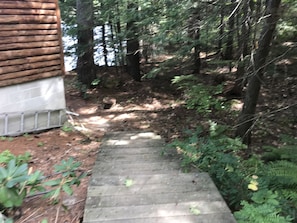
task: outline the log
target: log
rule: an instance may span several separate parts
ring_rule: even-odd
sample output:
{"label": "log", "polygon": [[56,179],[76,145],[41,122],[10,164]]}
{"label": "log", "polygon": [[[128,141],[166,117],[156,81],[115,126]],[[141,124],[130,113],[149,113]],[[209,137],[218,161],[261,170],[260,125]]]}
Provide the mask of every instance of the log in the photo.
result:
{"label": "log", "polygon": [[39,68],[39,69],[52,66],[61,65],[61,60],[59,59],[55,59],[57,60],[46,61],[31,63],[26,63],[21,65],[15,66],[1,66],[0,69],[0,75],[12,73],[17,72],[21,72],[26,70],[30,70]]}
{"label": "log", "polygon": [[28,23],[36,23],[40,24],[45,23],[55,23],[57,22],[57,18],[56,16],[38,15],[21,15],[23,16],[17,15],[0,15],[0,24],[3,23],[23,23],[21,24]]}
{"label": "log", "polygon": [[30,49],[18,50],[14,50],[8,51],[2,54],[1,52],[0,61],[7,60],[16,59],[26,57],[42,55],[53,54],[60,54],[60,48],[59,46],[57,47],[50,47],[44,48]]}
{"label": "log", "polygon": [[23,36],[27,35],[31,36],[38,35],[53,35],[58,33],[58,31],[56,30],[22,30],[20,31],[16,30],[14,31],[9,31],[11,32],[4,31],[0,31],[0,37],[13,36]]}
{"label": "log", "polygon": [[57,28],[57,24],[1,24],[1,31],[8,31],[25,30],[56,30]]}
{"label": "log", "polygon": [[56,40],[57,41],[59,40],[58,35],[46,35],[42,36],[25,36],[7,37],[0,37],[0,47],[3,44],[20,43],[34,42],[45,41],[52,41]]}
{"label": "log", "polygon": [[49,72],[59,70],[61,74],[62,73],[60,64],[57,66],[52,66],[43,68],[39,69],[41,68],[36,69],[28,70],[17,72],[6,74],[0,75],[0,81],[3,81],[11,79],[21,78],[26,76],[35,75],[35,74],[40,75],[46,72]]}
{"label": "log", "polygon": [[[48,41],[34,42],[20,43],[16,43],[6,44],[0,45],[0,52],[3,51],[13,50],[24,49],[43,48],[48,47],[52,47],[59,46],[59,42],[58,40],[56,41]],[[2,54],[5,53],[7,52],[2,52]],[[1,55],[0,57],[1,59]]]}
{"label": "log", "polygon": [[1,61],[0,59],[0,67],[16,65],[20,65],[28,63],[33,63],[43,61],[48,61],[53,60],[60,59],[60,55],[58,54],[50,54],[52,55],[48,55],[36,56],[23,58],[19,59],[7,60]]}
{"label": "log", "polygon": [[40,74],[28,76],[23,77],[15,79],[11,79],[3,81],[0,81],[0,87],[2,87],[12,85],[18,84],[31,81],[47,78],[51,77],[60,76],[62,75],[62,71],[60,70],[55,70],[57,71],[45,72]]}
{"label": "log", "polygon": [[6,8],[7,9],[55,9],[56,7],[55,1],[43,1],[43,0],[31,2],[23,1],[7,0],[3,1],[1,0],[0,3],[0,8],[2,9]]}
{"label": "log", "polygon": [[0,9],[0,15],[55,15],[55,10],[53,9]]}

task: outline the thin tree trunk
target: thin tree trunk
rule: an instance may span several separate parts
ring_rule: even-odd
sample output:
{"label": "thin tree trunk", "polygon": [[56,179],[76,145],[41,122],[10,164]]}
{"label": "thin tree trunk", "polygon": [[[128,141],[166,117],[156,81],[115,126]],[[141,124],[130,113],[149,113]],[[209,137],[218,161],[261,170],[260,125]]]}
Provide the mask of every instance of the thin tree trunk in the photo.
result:
{"label": "thin tree trunk", "polygon": [[[140,66],[140,57],[139,46],[138,33],[138,29],[136,23],[136,19],[134,18],[127,22],[127,33],[128,31],[127,38],[127,70],[128,72],[132,77],[135,81],[141,81]],[[138,8],[138,5],[134,3],[129,3],[128,8],[128,10],[134,11],[137,15]]]}
{"label": "thin tree trunk", "polygon": [[188,36],[191,40],[190,44],[194,49],[192,56],[194,68],[193,72],[196,74],[199,74],[200,72],[201,61],[200,56],[200,45],[199,41],[200,37],[200,11],[199,7],[194,7],[188,12],[190,13],[190,17],[188,20]]}
{"label": "thin tree trunk", "polygon": [[250,16],[250,9],[249,4],[250,6],[250,0],[246,0],[245,2],[244,0],[243,11],[243,19],[241,29],[241,34],[240,43],[239,45],[241,49],[241,54],[243,58],[248,55],[250,54]]}
{"label": "thin tree trunk", "polygon": [[244,85],[244,78],[246,66],[249,63],[247,55],[251,54],[250,53],[250,18],[250,10],[249,6],[250,4],[250,0],[245,0],[247,1],[244,1],[242,10],[243,12],[243,18],[241,24],[241,36],[240,34],[238,41],[239,51],[239,59],[237,67],[236,76],[236,80],[234,86],[231,90],[230,93],[235,96],[241,96]]}
{"label": "thin tree trunk", "polygon": [[223,41],[224,27],[224,15],[225,17],[224,13],[225,5],[223,4],[221,5],[220,16],[220,20],[219,33],[218,48],[218,54],[219,52],[222,56],[223,45]]}
{"label": "thin tree trunk", "polygon": [[230,16],[228,22],[228,31],[227,36],[226,49],[224,55],[224,59],[227,60],[232,60],[233,58],[233,49],[234,33],[235,17],[235,13],[233,11],[235,0],[231,0],[231,7],[232,11],[230,12]]}
{"label": "thin tree trunk", "polygon": [[108,53],[106,41],[106,33],[105,24],[103,24],[102,27],[102,42],[103,50],[104,60],[105,66],[108,66],[108,62],[107,55]]}
{"label": "thin tree trunk", "polygon": [[93,32],[93,0],[76,0],[77,14],[77,20],[78,30],[77,37],[78,41],[77,54],[78,57],[77,62],[77,69],[78,79],[81,83],[87,87],[90,87],[92,82],[96,77],[94,61],[93,50],[94,41]]}
{"label": "thin tree trunk", "polygon": [[241,137],[244,143],[249,144],[251,143],[251,132],[253,125],[255,122],[255,117],[256,107],[258,100],[259,93],[260,89],[267,56],[269,55],[270,45],[272,41],[274,32],[278,18],[278,10],[281,0],[270,0],[267,5],[265,16],[266,20],[259,40],[259,47],[255,53],[254,66],[254,71],[252,75],[249,80],[242,111],[239,117],[239,122],[237,130],[236,135]]}

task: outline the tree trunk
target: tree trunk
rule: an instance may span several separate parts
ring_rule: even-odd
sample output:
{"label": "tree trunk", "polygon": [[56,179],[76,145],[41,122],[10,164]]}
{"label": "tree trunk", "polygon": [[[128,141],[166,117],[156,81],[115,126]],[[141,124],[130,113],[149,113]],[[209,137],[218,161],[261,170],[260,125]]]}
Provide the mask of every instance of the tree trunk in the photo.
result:
{"label": "tree trunk", "polygon": [[242,111],[239,117],[239,122],[237,130],[236,135],[241,137],[244,143],[249,144],[251,143],[251,131],[254,123],[256,107],[257,103],[262,80],[263,76],[263,72],[265,67],[266,59],[269,53],[270,47],[273,37],[274,32],[278,18],[278,10],[281,0],[270,0],[267,5],[267,6],[264,18],[266,19],[259,41],[259,47],[256,52],[253,63],[254,69],[253,67],[254,72],[249,80]]}
{"label": "tree trunk", "polygon": [[250,0],[248,1],[244,1],[243,10],[243,19],[241,29],[241,40],[239,45],[241,50],[241,54],[243,58],[248,55],[250,54],[250,29],[251,25],[250,24],[251,17],[250,10],[251,12],[249,5],[250,7]]}
{"label": "tree trunk", "polygon": [[188,35],[192,42],[191,45],[193,45],[194,51],[192,55],[193,60],[194,70],[193,72],[196,74],[199,74],[200,72],[201,61],[200,56],[200,45],[199,41],[200,37],[200,11],[198,7],[193,7],[189,13],[191,15],[188,21]]}
{"label": "tree trunk", "polygon": [[232,95],[237,96],[241,96],[243,88],[245,84],[245,79],[244,74],[245,76],[246,64],[247,66],[249,61],[249,57],[246,56],[249,55],[251,51],[250,46],[250,21],[251,17],[250,12],[250,0],[246,0],[248,1],[244,1],[242,9],[243,13],[243,18],[241,24],[241,33],[238,39],[239,53],[238,57],[239,61],[238,62],[236,76],[236,80],[233,88],[230,92]]}
{"label": "tree trunk", "polygon": [[102,43],[103,49],[104,61],[106,68],[108,65],[108,57],[107,59],[108,53],[106,41],[106,33],[105,24],[103,24],[102,27]]}
{"label": "tree trunk", "polygon": [[225,10],[223,9],[225,9],[225,5],[223,4],[219,7],[221,7],[220,12],[220,20],[219,33],[218,48],[218,54],[219,52],[221,56],[222,54],[223,43],[222,39],[223,41],[224,28],[225,24],[224,26],[224,21],[225,13],[224,15]]}
{"label": "tree trunk", "polygon": [[233,5],[234,7],[235,0],[231,0],[231,6],[232,12],[231,10],[228,22],[228,31],[227,36],[226,49],[224,55],[224,59],[227,60],[232,60],[233,58],[233,48],[234,32],[235,16],[235,12],[233,12],[234,9]]}
{"label": "tree trunk", "polygon": [[90,87],[92,82],[96,77],[94,62],[93,51],[93,41],[94,43],[93,36],[93,0],[76,0],[77,14],[76,16],[77,20],[78,31],[77,36],[78,41],[77,52],[78,59],[77,60],[77,69],[78,79],[81,83],[87,87]]}
{"label": "tree trunk", "polygon": [[138,8],[138,5],[134,3],[129,3],[128,5],[128,9],[133,16],[133,11],[134,13],[134,18],[130,19],[127,23],[127,57],[126,55],[127,61],[127,70],[128,72],[132,77],[135,81],[141,81],[140,66],[140,57],[139,46],[138,33],[138,29],[136,24],[136,20]]}

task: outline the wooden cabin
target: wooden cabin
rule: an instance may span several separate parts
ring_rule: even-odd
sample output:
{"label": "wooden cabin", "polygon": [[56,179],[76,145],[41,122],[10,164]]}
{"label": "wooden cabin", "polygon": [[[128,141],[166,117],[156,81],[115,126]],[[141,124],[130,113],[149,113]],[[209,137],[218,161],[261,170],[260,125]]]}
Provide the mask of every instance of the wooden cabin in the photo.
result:
{"label": "wooden cabin", "polygon": [[65,98],[63,77],[64,73],[64,66],[61,27],[60,13],[58,5],[58,0],[1,0],[0,3],[0,135],[17,135],[46,129],[61,126],[66,119],[65,110]]}

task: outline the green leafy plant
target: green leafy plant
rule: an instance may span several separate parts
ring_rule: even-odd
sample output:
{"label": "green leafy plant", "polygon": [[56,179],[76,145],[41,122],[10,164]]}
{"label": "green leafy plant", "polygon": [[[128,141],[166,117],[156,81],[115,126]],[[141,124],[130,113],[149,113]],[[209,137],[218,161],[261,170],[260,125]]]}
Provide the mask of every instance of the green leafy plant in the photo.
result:
{"label": "green leafy plant", "polygon": [[62,191],[69,195],[73,194],[72,186],[75,185],[79,186],[82,178],[86,177],[86,173],[83,173],[77,176],[77,171],[81,164],[79,162],[75,162],[72,157],[67,160],[62,160],[60,165],[55,165],[54,170],[55,168],[55,173],[59,174],[62,176],[60,178],[51,180],[44,183],[42,184],[45,186],[49,186],[55,188],[51,190],[45,195],[45,196],[55,203],[57,203],[61,194]]}
{"label": "green leafy plant", "polygon": [[244,169],[240,160],[238,153],[247,147],[238,139],[231,138],[225,135],[227,128],[224,126],[218,125],[211,121],[208,133],[206,136],[202,128],[198,128],[195,132],[191,132],[188,138],[183,141],[177,140],[170,145],[175,147],[182,156],[182,164],[184,167],[192,165],[202,170],[208,172],[216,184],[218,188],[224,197],[233,208],[237,208],[241,200],[247,196],[247,191],[245,187],[246,181],[245,173],[240,170]]}
{"label": "green leafy plant", "polygon": [[62,131],[66,132],[70,132],[74,131],[74,127],[70,124],[72,123],[66,122],[65,122],[63,126],[61,128]]}
{"label": "green leafy plant", "polygon": [[0,167],[0,203],[4,208],[8,208],[17,207],[21,206],[26,195],[26,191],[23,183],[27,181],[29,179],[28,172],[28,165],[25,163],[19,166],[17,164],[15,159],[11,159],[7,164],[6,168],[2,167]]}
{"label": "green leafy plant", "polygon": [[80,184],[81,179],[87,175],[82,172],[78,175],[80,163],[71,158],[67,160],[62,160],[60,164],[54,166],[54,170],[56,178],[48,180],[39,170],[33,172],[32,168],[28,168],[28,161],[30,156],[27,154],[16,157],[8,151],[5,151],[0,154],[0,158],[2,166],[0,166],[0,210],[3,214],[5,210],[21,206],[25,197],[28,196],[36,196],[39,194],[44,194],[46,198],[48,198],[54,203],[58,203],[62,195],[62,191],[69,195],[73,194],[72,186]]}
{"label": "green leafy plant", "polygon": [[251,202],[246,201],[242,201],[241,203],[243,207],[242,209],[234,214],[238,223],[261,223],[265,222],[274,223],[285,223],[292,222],[293,219],[288,215],[286,216],[282,216],[281,198],[278,193],[268,189],[264,188],[257,191],[252,194]]}
{"label": "green leafy plant", "polygon": [[15,159],[17,164],[18,165],[22,165],[20,164],[27,163],[31,158],[31,154],[28,152],[23,153],[25,154],[21,154],[17,156],[13,155],[9,150],[6,150],[1,153],[0,154],[0,163],[7,164],[10,160]]}
{"label": "green leafy plant", "polygon": [[210,86],[202,84],[197,82],[196,78],[192,75],[187,75],[185,76],[176,76],[172,81],[172,83],[177,85],[180,89],[184,90],[186,99],[186,107],[189,109],[195,109],[200,114],[205,115],[215,110],[221,110],[225,108],[225,105],[221,98],[215,96],[222,93],[222,85],[214,86]]}
{"label": "green leafy plant", "polygon": [[13,141],[13,137],[11,137],[1,136],[0,140],[3,141],[9,141],[9,142]]}

